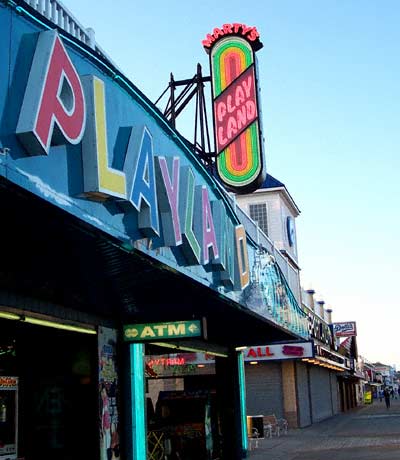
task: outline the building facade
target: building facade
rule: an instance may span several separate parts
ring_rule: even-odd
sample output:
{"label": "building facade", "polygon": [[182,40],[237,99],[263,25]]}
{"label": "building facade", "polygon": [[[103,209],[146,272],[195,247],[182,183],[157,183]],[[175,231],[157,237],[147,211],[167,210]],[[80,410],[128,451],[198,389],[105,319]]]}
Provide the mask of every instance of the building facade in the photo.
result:
{"label": "building facade", "polygon": [[[103,53],[90,34],[57,2],[0,2],[0,22],[3,38],[0,47],[0,185],[3,247],[0,275],[0,389],[1,429],[0,458],[6,460],[71,459],[119,459],[143,460],[153,454],[197,460],[208,458],[238,459],[246,456],[247,444],[243,348],[268,338],[273,343],[308,339],[307,319],[297,300],[298,294],[271,251],[269,240],[235,208],[235,204],[195,156],[188,144],[146,97]],[[196,354],[212,357],[213,365],[201,361]]]}
{"label": "building facade", "polygon": [[357,387],[360,377],[354,376],[354,358],[358,358],[356,349],[348,353],[344,350],[339,350],[339,342],[334,333],[332,325],[332,310],[325,308],[325,302],[314,298],[315,290],[303,290],[300,286],[300,280],[295,219],[299,216],[300,211],[284,184],[269,174],[260,189],[250,195],[236,196],[237,203],[251,218],[258,223],[273,245],[275,258],[286,261],[281,266],[286,270],[292,291],[297,293],[297,299],[305,316],[309,337],[312,341],[313,353],[312,357],[301,357],[282,360],[272,355],[268,361],[253,359],[252,364],[246,362],[247,410],[249,415],[274,413],[277,417],[287,419],[291,427],[303,427],[327,418],[356,406],[359,400]]}

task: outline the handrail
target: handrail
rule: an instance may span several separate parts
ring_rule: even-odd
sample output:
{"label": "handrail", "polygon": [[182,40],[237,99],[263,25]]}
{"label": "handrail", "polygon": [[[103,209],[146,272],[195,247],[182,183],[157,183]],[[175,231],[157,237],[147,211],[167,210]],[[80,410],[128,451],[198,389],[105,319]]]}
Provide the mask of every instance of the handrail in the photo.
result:
{"label": "handrail", "polygon": [[62,3],[60,0],[24,0],[26,3],[53,23],[67,32],[93,49],[96,49],[95,36],[95,31],[91,28],[85,28],[72,14]]}
{"label": "handrail", "polygon": [[98,54],[106,59],[116,68],[118,68],[113,61],[95,41],[95,31],[91,28],[85,28],[63,4],[60,0],[22,0],[37,12],[44,16],[48,20],[66,32],[92,49]]}

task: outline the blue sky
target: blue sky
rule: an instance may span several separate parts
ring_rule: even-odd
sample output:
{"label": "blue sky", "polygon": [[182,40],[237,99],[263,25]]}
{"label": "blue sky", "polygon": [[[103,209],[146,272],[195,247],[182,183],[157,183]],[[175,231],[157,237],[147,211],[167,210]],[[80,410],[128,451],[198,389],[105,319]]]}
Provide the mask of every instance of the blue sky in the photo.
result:
{"label": "blue sky", "polygon": [[[97,41],[119,67],[151,100],[155,101],[167,85],[171,70],[177,80],[194,76],[198,61],[208,75],[208,59],[200,43],[206,34],[224,23],[241,22],[258,28],[264,47],[258,54],[268,172],[285,183],[302,212],[296,222],[300,264],[304,284],[311,284],[333,310],[334,321],[357,320],[359,352],[371,361],[379,360],[400,367],[400,355],[397,338],[400,324],[400,301],[395,288],[399,285],[400,242],[397,233],[400,226],[399,193],[400,153],[400,86],[399,81],[400,3],[396,0],[267,0],[256,2],[229,0],[192,2],[179,0],[143,2],[123,0],[107,1],[63,0],[66,6],[84,26],[94,28]],[[180,128],[185,132],[189,125],[185,120]]]}

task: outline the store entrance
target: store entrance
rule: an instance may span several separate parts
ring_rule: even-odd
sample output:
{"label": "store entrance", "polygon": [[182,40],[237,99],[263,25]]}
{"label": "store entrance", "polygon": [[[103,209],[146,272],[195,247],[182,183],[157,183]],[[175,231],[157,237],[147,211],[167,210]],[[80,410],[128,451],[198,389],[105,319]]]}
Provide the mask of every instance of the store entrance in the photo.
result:
{"label": "store entrance", "polygon": [[167,349],[159,350],[152,346],[146,346],[146,387],[148,458],[152,460],[181,460],[204,460],[220,458],[221,443],[220,410],[217,403],[215,365],[214,356],[201,352],[183,352],[166,354]]}
{"label": "store entrance", "polygon": [[0,375],[13,375],[18,377],[18,457],[27,460],[85,460],[98,457],[98,447],[97,392],[95,382],[95,369],[97,344],[94,336],[40,326],[35,326],[19,321],[1,320],[0,325],[1,346],[11,346],[15,349],[2,360],[0,355]]}

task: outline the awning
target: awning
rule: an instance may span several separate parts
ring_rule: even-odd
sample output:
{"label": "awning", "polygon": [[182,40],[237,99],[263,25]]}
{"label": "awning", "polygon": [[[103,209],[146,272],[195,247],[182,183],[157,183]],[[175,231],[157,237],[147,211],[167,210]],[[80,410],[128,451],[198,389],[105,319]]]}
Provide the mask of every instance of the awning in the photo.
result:
{"label": "awning", "polygon": [[51,308],[55,311],[61,307],[106,318],[118,329],[125,323],[139,322],[174,321],[207,318],[208,342],[230,347],[246,346],[258,343],[297,340],[290,332],[232,301],[228,301],[215,291],[137,251],[129,252],[123,249],[119,242],[64,211],[2,179],[0,183],[0,210],[2,217],[2,264],[0,268],[0,300],[3,305],[20,306],[21,302],[4,292],[12,292],[30,299],[25,302],[28,308],[45,310]]}

